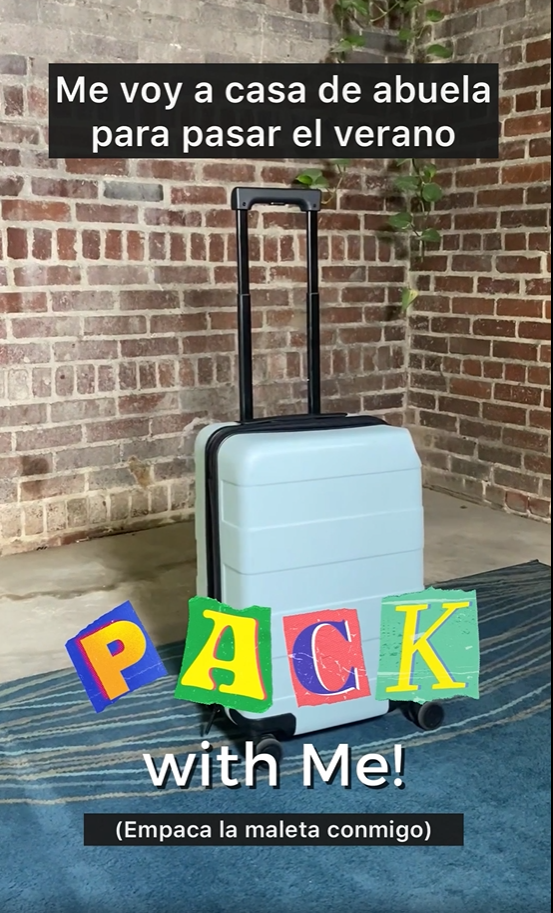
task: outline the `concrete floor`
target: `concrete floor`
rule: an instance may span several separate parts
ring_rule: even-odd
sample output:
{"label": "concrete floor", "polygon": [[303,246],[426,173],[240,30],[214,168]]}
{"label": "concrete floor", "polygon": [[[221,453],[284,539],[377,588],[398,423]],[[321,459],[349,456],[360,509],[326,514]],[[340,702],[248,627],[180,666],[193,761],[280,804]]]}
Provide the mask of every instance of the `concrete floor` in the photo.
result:
{"label": "concrete floor", "polygon": [[[107,538],[60,548],[0,558],[0,681],[9,681],[28,675],[68,668],[71,664],[63,644],[85,626],[123,602],[130,600],[156,645],[184,639],[186,602],[195,594],[195,548],[193,523],[182,523],[143,532]],[[436,492],[425,491],[426,544],[425,549],[425,573],[428,584],[536,559],[551,564],[551,526],[464,502]]]}

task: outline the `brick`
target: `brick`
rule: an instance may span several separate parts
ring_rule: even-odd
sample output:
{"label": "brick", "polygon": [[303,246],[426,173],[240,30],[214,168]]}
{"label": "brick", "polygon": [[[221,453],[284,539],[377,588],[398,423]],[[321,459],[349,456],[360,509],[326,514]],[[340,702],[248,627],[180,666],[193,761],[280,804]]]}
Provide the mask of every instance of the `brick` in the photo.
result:
{"label": "brick", "polygon": [[101,253],[101,236],[99,231],[92,230],[90,231],[86,230],[81,233],[82,247],[82,254],[85,259],[95,260],[100,259]]}
{"label": "brick", "polygon": [[[0,176],[0,197],[9,197],[11,196],[16,197],[20,194],[24,184],[24,178],[18,175],[11,175],[7,176]],[[0,158],[0,166],[2,163],[2,158]],[[9,160],[8,160],[7,164],[9,164]]]}
{"label": "brick", "polygon": [[485,276],[487,277],[478,277],[477,282],[477,292],[487,294],[516,294],[519,290],[519,284],[518,280],[512,279],[499,279]]}
{"label": "brick", "polygon": [[139,231],[131,231],[126,233],[127,256],[129,260],[142,260],[144,257],[144,237]]}
{"label": "brick", "polygon": [[53,197],[70,198],[83,198],[92,199],[98,197],[98,187],[97,183],[92,181],[44,178],[32,178],[31,183],[31,188],[33,195],[43,197],[49,196]]}
{"label": "brick", "polygon": [[78,341],[56,342],[53,343],[53,352],[55,361],[59,362],[90,361],[116,360],[118,351],[117,343],[110,340],[101,340],[97,339],[88,341],[76,340]]}
{"label": "brick", "polygon": [[460,416],[467,416],[476,417],[481,414],[481,404],[475,401],[443,396],[439,397],[438,404],[441,412],[448,412]]}
{"label": "brick", "polygon": [[479,442],[477,452],[477,458],[492,465],[501,465],[516,469],[520,469],[522,465],[522,454],[516,450],[504,447],[490,445],[483,442]]}
{"label": "brick", "polygon": [[58,497],[65,497],[66,495],[84,491],[85,483],[84,476],[71,474],[54,478],[29,481],[20,483],[19,489],[21,501],[39,501],[47,498]]}
{"label": "brick", "polygon": [[547,340],[551,338],[551,323],[532,321],[521,321],[518,326],[518,337],[536,340]]}
{"label": "brick", "polygon": [[4,124],[0,123],[0,143],[17,144],[21,146],[32,145],[37,145],[40,141],[40,134],[38,129],[34,127],[24,126],[7,123]]}
{"label": "brick", "polygon": [[550,476],[551,474],[551,457],[547,455],[533,452],[535,453],[525,453],[523,457],[524,467],[529,472]]}
{"label": "brick", "polygon": [[179,341],[174,337],[170,336],[168,337],[153,337],[150,339],[123,339],[120,344],[121,354],[123,358],[149,357],[168,355],[176,355],[179,351]]}
{"label": "brick", "polygon": [[59,291],[51,293],[52,311],[87,311],[110,310],[114,307],[113,294],[110,290],[84,290]]}
{"label": "brick", "polygon": [[26,259],[28,255],[28,248],[27,231],[24,229],[20,229],[8,227],[7,232],[7,257],[13,259]]}
{"label": "brick", "polygon": [[494,358],[509,359],[519,361],[535,361],[537,357],[537,346],[516,341],[493,341],[492,354]]}
{"label": "brick", "polygon": [[534,114],[525,116],[515,117],[507,119],[504,125],[505,135],[510,136],[518,136],[539,133],[547,133],[551,127],[551,119],[550,114]]}
{"label": "brick", "polygon": [[80,422],[86,420],[102,417],[109,417],[114,416],[116,410],[114,398],[91,399],[87,397],[79,400],[67,401],[51,404],[51,420],[53,423],[60,422],[73,421]]}
{"label": "brick", "polygon": [[4,112],[7,117],[20,117],[24,115],[25,111],[25,103],[23,89],[21,86],[12,85],[4,87]]}
{"label": "brick", "polygon": [[108,175],[125,175],[128,171],[128,162],[125,160],[107,159],[71,159],[65,160],[65,170],[71,174],[99,175],[103,176]]}
{"label": "brick", "polygon": [[519,164],[503,167],[501,177],[503,183],[512,184],[519,184],[526,185],[533,182],[546,181],[550,179],[550,164],[543,162],[532,162],[525,164]]}
{"label": "brick", "polygon": [[513,321],[505,320],[499,320],[481,319],[474,321],[472,328],[473,332],[478,335],[489,336],[514,337],[516,334],[516,326]]}
{"label": "brick", "polygon": [[108,286],[121,285],[147,285],[149,281],[149,273],[146,267],[135,264],[122,264],[116,266],[112,265],[106,266],[102,265],[94,266],[90,265],[87,269],[88,278],[90,285],[104,285]]}
{"label": "brick", "polygon": [[32,317],[19,317],[12,319],[12,333],[15,338],[49,338],[63,336],[77,336],[80,331],[80,320],[70,317],[59,317],[49,318],[41,316],[36,316]]}
{"label": "brick", "polygon": [[[0,167],[10,168],[11,167],[19,167],[21,160],[21,155],[18,149],[0,148]],[[22,178],[17,178],[20,188],[15,195],[19,193],[22,186],[23,186],[23,182]],[[15,180],[15,178],[2,179],[2,180]],[[10,195],[8,194],[2,193],[1,195]],[[0,187],[3,187],[2,183],[0,183]]]}
{"label": "brick", "polygon": [[189,186],[177,186],[172,188],[170,198],[171,205],[212,205],[227,206],[228,191],[224,187],[201,186],[191,185]]}
{"label": "brick", "polygon": [[526,45],[526,50],[525,57],[526,61],[531,63],[541,60],[551,60],[551,38],[545,38],[537,41],[531,42]]}
{"label": "brick", "polygon": [[2,214],[4,219],[14,221],[27,221],[31,222],[54,221],[67,221],[70,217],[70,209],[68,205],[64,203],[50,202],[37,202],[17,200],[18,201],[4,201],[2,204]]}
{"label": "brick", "polygon": [[451,378],[449,385],[449,392],[456,396],[464,396],[482,400],[491,398],[492,384],[467,378]]}
{"label": "brick", "polygon": [[526,422],[526,412],[523,408],[504,404],[484,403],[482,414],[483,419],[504,424],[511,424],[524,426]]}
{"label": "brick", "polygon": [[527,294],[534,296],[549,297],[551,293],[551,279],[541,278],[539,279],[531,279],[525,281],[525,290]]}
{"label": "brick", "polygon": [[550,77],[550,67],[546,65],[521,68],[505,72],[503,78],[503,90],[508,91],[512,89],[518,89],[531,87],[548,84]]}
{"label": "brick", "polygon": [[494,395],[498,400],[529,405],[539,405],[541,400],[541,391],[537,388],[524,386],[519,384],[496,384],[494,390]]}
{"label": "brick", "polygon": [[111,205],[80,203],[76,203],[76,216],[77,220],[82,222],[103,223],[112,223],[116,224],[127,223],[136,223],[138,215],[136,207],[116,205]]}
{"label": "brick", "polygon": [[516,210],[509,210],[501,212],[500,223],[502,227],[512,228],[516,228],[524,226],[531,227],[541,227],[547,225],[547,216],[546,212],[538,210],[518,209]]}
{"label": "brick", "polygon": [[[205,332],[208,328],[207,315],[204,313],[195,313],[168,315],[151,316],[150,321],[150,334],[175,334],[193,332]],[[213,319],[220,315],[214,313],[211,317],[211,329],[217,329],[226,328],[214,324]]]}
{"label": "brick", "polygon": [[155,178],[163,180],[188,182],[194,180],[195,176],[195,165],[191,163],[187,162],[168,160],[148,160],[137,162],[137,174],[141,177]]}
{"label": "brick", "polygon": [[123,236],[122,232],[114,230],[109,230],[105,232],[104,253],[105,259],[116,260],[121,260],[123,255]]}
{"label": "brick", "polygon": [[26,75],[27,71],[27,61],[25,57],[14,54],[0,54],[0,74],[10,75]]}
{"label": "brick", "polygon": [[550,406],[548,406],[549,411],[531,410],[529,414],[529,423],[531,427],[534,427],[544,429],[550,432],[551,430],[551,417]]}
{"label": "brick", "polygon": [[499,272],[512,273],[537,273],[541,271],[541,261],[540,257],[506,256],[497,258],[496,266]]}
{"label": "brick", "polygon": [[51,258],[52,254],[52,232],[44,229],[34,229],[32,235],[33,240],[32,249],[32,257],[36,260],[47,260]]}
{"label": "brick", "polygon": [[549,518],[551,515],[551,504],[550,500],[529,497],[528,502],[528,510],[531,515],[542,518]]}
{"label": "brick", "polygon": [[521,429],[504,428],[502,434],[503,442],[508,446],[516,447],[524,451],[533,451],[541,453],[547,453],[548,445],[548,436]]}
{"label": "brick", "polygon": [[537,91],[528,91],[530,92],[519,93],[516,97],[515,109],[517,113],[533,111],[537,108]]}
{"label": "brick", "polygon": [[163,200],[163,186],[160,184],[136,183],[127,181],[125,182],[106,182],[104,186],[104,197],[107,199],[147,202],[158,202]]}
{"label": "brick", "polygon": [[[154,269],[154,282],[162,286],[174,284],[183,285],[203,284],[208,282],[209,278],[208,270],[204,267],[194,266],[156,266]],[[254,278],[255,274],[252,269],[252,284],[255,282]]]}
{"label": "brick", "polygon": [[441,412],[427,412],[423,410],[419,412],[419,422],[422,427],[438,428],[446,431],[455,432],[457,429],[458,418],[453,415],[448,415]]}
{"label": "brick", "polygon": [[80,269],[76,267],[58,266],[39,266],[30,265],[23,267],[14,268],[14,278],[16,286],[44,286],[69,285],[78,284],[81,277],[81,273]]}
{"label": "brick", "polygon": [[64,449],[81,442],[83,435],[82,428],[73,424],[63,427],[59,426],[55,428],[41,428],[31,431],[20,431],[16,433],[16,452],[27,452],[37,451],[43,453],[59,448]]}
{"label": "brick", "polygon": [[161,392],[162,393],[133,395],[120,398],[118,402],[119,412],[122,415],[134,415],[149,414],[154,412],[173,411],[179,408],[179,401],[177,393],[173,393]]}
{"label": "brick", "polygon": [[50,367],[45,367],[43,368],[34,368],[32,372],[32,390],[34,398],[50,398],[52,391],[52,373]]}
{"label": "brick", "polygon": [[460,170],[456,177],[456,183],[457,187],[471,187],[496,184],[498,179],[499,168],[491,166],[486,168],[472,168],[466,171]]}
{"label": "brick", "polygon": [[87,423],[85,430],[87,443],[97,443],[107,441],[112,441],[117,442],[127,440],[134,440],[147,436],[149,432],[149,423],[147,418],[141,417],[132,417],[134,418],[121,419],[109,421]]}
{"label": "brick", "polygon": [[84,321],[84,336],[115,336],[119,337],[138,334],[145,335],[147,331],[146,317],[139,315],[127,316],[87,317]]}
{"label": "brick", "polygon": [[486,357],[490,355],[491,343],[489,339],[482,338],[464,337],[453,337],[449,339],[449,344],[448,349],[452,354],[473,355],[473,356]]}
{"label": "brick", "polygon": [[68,229],[59,229],[56,234],[57,244],[57,252],[59,260],[76,260],[77,256],[77,252],[76,248],[77,242],[77,235],[75,231]]}
{"label": "brick", "polygon": [[513,206],[522,204],[524,191],[520,188],[511,187],[507,188],[502,188],[479,191],[477,195],[477,204],[480,206],[491,206],[496,207],[509,206]]}
{"label": "brick", "polygon": [[2,366],[49,363],[50,359],[49,347],[45,344],[14,344],[0,345],[0,366]]}
{"label": "brick", "polygon": [[176,310],[180,309],[180,294],[176,291],[169,291],[153,289],[142,289],[134,291],[121,291],[119,298],[119,305],[121,310],[157,310],[161,309]]}
{"label": "brick", "polygon": [[[505,495],[505,505],[511,510],[518,513],[525,514],[527,513],[529,500],[527,496],[515,491],[508,491]],[[518,484],[518,475],[515,480]]]}

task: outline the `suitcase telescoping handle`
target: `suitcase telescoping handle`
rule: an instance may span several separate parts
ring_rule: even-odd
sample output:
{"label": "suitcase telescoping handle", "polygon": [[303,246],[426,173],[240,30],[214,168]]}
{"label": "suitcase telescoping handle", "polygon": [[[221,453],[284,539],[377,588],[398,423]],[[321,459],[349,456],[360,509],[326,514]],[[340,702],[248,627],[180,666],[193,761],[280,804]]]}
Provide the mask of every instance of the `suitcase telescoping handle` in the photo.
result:
{"label": "suitcase telescoping handle", "polygon": [[320,311],[318,277],[318,215],[321,205],[321,192],[313,189],[277,189],[239,187],[232,190],[231,205],[236,214],[237,242],[238,326],[239,384],[240,422],[253,421],[253,366],[251,306],[249,267],[248,211],[255,205],[294,205],[306,214],[307,254],[307,330],[308,370],[308,414],[317,416],[321,411],[320,344]]}

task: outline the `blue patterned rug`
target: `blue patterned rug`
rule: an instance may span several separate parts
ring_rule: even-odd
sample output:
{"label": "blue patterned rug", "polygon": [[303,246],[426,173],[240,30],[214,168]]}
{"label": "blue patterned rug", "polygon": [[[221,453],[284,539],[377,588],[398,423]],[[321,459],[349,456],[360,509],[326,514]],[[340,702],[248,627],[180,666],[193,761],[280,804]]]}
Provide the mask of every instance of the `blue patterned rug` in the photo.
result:
{"label": "blue patterned rug", "polygon": [[[160,651],[171,675],[128,696],[100,715],[94,713],[72,669],[0,685],[0,910],[5,913],[269,913],[477,913],[544,913],[550,909],[550,569],[538,561],[447,583],[442,586],[477,589],[480,616],[482,663],[480,700],[456,699],[446,702],[446,722],[438,732],[420,732],[399,713],[286,743],[279,790],[259,777],[256,789],[203,788],[196,779],[184,790],[170,782],[164,790],[154,788],[141,758],[145,751],[160,760],[166,752],[181,757],[200,748],[201,710],[172,698],[182,653],[181,644]],[[464,847],[259,847],[167,846],[83,847],[83,813],[224,813],[275,813],[462,813],[465,817]],[[353,760],[371,751],[390,755],[396,742],[405,748],[404,788],[369,789],[355,779],[350,789],[315,778],[315,788],[306,790],[302,781],[302,742],[312,742],[326,764],[342,741],[351,744]],[[213,746],[230,743],[232,735],[216,725],[208,735]]]}

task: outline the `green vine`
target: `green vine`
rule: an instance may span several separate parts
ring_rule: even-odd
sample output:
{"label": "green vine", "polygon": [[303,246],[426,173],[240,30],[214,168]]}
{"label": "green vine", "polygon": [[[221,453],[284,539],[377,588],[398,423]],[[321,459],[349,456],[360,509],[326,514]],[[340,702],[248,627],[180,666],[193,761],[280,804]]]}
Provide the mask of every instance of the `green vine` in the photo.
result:
{"label": "green vine", "polygon": [[[427,9],[427,0],[335,0],[332,13],[339,32],[339,40],[329,49],[325,63],[345,63],[349,53],[365,46],[364,32],[371,26],[391,24],[398,40],[402,43],[411,62],[427,62],[433,59],[447,60],[452,56],[450,48],[438,43],[426,44],[433,25],[443,20],[444,14],[436,9]],[[398,159],[394,164],[396,175],[393,181],[393,190],[402,196],[405,204],[401,210],[389,216],[387,226],[393,233],[401,233],[409,239],[409,245],[423,255],[427,243],[440,243],[440,232],[429,224],[433,205],[443,197],[442,189],[435,180],[437,169],[435,164],[412,159]],[[331,159],[324,167],[306,169],[295,178],[300,183],[323,190],[326,205],[336,196],[352,163],[347,159]],[[401,298],[402,309],[407,310],[418,295],[415,289],[403,288]]]}

